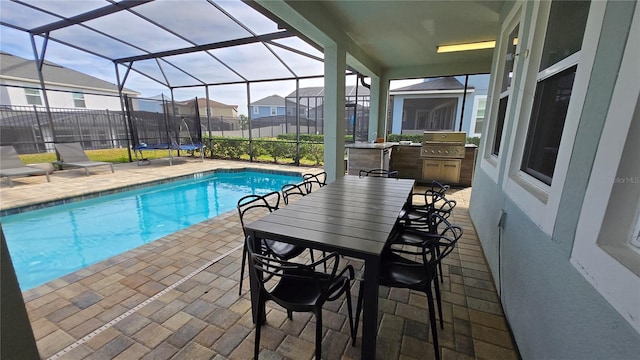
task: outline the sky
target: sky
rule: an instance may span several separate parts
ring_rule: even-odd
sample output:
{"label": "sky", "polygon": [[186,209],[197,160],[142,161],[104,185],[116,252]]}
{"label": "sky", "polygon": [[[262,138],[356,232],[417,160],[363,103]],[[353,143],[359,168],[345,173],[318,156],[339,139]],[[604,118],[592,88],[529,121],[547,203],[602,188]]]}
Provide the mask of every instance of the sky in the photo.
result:
{"label": "sky", "polygon": [[[46,49],[45,60],[95,77],[116,84],[117,80],[114,64],[110,61],[69,47],[50,40]],[[264,51],[264,46],[255,45],[251,47],[216,50],[215,56],[247,73],[259,71],[266,73],[286,72],[281,64],[263,61],[269,54],[259,55],[257,59],[251,59],[252,53]],[[33,60],[34,56],[30,38],[27,33],[0,25],[0,51]],[[245,84],[209,87],[209,99],[230,105],[238,105],[239,113],[247,115],[247,89]],[[277,32],[277,25],[238,2],[222,1],[222,5],[237,18],[245,19],[258,33]],[[257,82],[251,84],[250,101],[254,102],[270,95],[286,96],[295,90],[295,80],[271,82]],[[139,92],[141,97],[152,97],[162,94],[170,97],[170,89],[135,72],[130,72],[125,84],[126,88]],[[278,48],[277,54],[297,73],[306,72],[322,74],[322,64]],[[186,57],[185,65],[204,71],[212,79],[228,70],[223,68],[211,58],[198,58],[196,54]],[[5,0],[0,0],[0,20],[18,23],[29,23],[29,19],[21,19],[28,16]],[[88,11],[83,8],[77,8],[78,2],[59,0],[39,3],[61,14]],[[204,87],[175,89],[174,96],[177,101],[206,96]],[[202,1],[189,1],[190,6],[183,6],[174,17],[165,19],[172,22],[175,17],[189,16],[195,19],[203,15],[197,13],[198,6],[205,6]],[[299,39],[284,39],[281,43],[307,52],[322,58],[322,54]],[[142,36],[137,39],[147,46],[171,46],[157,41],[158,32],[154,30],[152,38]],[[160,11],[168,2],[153,2],[147,7],[149,16],[161,16]],[[323,78],[300,79],[300,88],[323,86]],[[118,52],[108,47],[118,45],[109,43],[99,44],[85,40],[89,46],[94,46],[104,52]],[[113,28],[123,26],[112,19],[110,24],[105,18],[105,23],[95,23],[91,26]],[[391,87],[395,88],[423,81],[417,80],[392,81]],[[218,19],[219,27],[228,26],[227,31],[241,33],[236,24],[223,25],[224,19]],[[68,34],[75,40],[82,41],[82,33],[75,29],[75,33]],[[136,36],[124,29],[121,34],[128,36],[127,40],[134,42]],[[104,3],[95,1],[81,3],[86,7],[100,5]],[[346,81],[347,85],[355,85],[355,76],[347,76]],[[210,28],[211,36],[226,30]],[[170,25],[179,31],[184,26],[178,22]],[[41,39],[36,36],[38,52],[42,51]],[[193,34],[193,29],[185,27],[183,31]],[[65,34],[54,31],[51,36],[61,36]],[[206,38],[201,42],[222,41]],[[122,66],[119,70],[121,75],[126,72]],[[124,18],[131,21],[135,18]],[[211,27],[215,25],[201,25]]]}

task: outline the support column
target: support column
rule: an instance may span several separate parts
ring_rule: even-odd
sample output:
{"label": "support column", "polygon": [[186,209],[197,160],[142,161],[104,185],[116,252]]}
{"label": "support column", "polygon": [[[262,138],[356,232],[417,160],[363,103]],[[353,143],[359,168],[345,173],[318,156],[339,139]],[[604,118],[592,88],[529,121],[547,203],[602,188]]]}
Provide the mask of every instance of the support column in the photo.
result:
{"label": "support column", "polygon": [[327,173],[327,181],[331,182],[340,177],[344,177],[344,156],[345,134],[345,83],[346,61],[346,50],[336,45],[332,45],[324,48],[324,73],[325,85],[324,108],[324,169]]}
{"label": "support column", "polygon": [[386,142],[387,136],[387,131],[393,130],[387,127],[387,123],[389,100],[389,93],[390,83],[389,79],[385,76],[386,77],[372,79],[372,90],[375,83],[379,93],[378,106],[378,124],[377,137],[384,137]]}
{"label": "support column", "polygon": [[369,116],[368,138],[369,142],[373,142],[379,137],[386,137],[386,118],[387,100],[386,92],[381,87],[381,83],[380,78],[376,76],[371,77],[370,92],[370,102],[369,107],[370,111]]}

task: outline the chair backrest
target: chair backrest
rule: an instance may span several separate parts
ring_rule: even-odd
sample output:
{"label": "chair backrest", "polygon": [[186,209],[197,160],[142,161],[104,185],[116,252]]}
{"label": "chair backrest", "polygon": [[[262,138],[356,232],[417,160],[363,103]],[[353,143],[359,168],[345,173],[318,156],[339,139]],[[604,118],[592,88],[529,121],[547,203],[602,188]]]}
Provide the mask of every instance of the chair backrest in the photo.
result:
{"label": "chair backrest", "polygon": [[278,209],[280,201],[280,193],[276,191],[263,195],[259,195],[255,194],[247,195],[238,200],[237,204],[237,208],[243,230],[245,230],[245,220],[248,213],[256,214],[268,212],[272,212]]}
{"label": "chair backrest", "polygon": [[62,161],[70,163],[77,162],[90,161],[80,143],[76,142],[77,143],[58,143],[54,144],[54,146],[58,155]]}
{"label": "chair backrest", "polygon": [[402,255],[407,255],[418,256],[422,258],[422,263],[429,274],[433,273],[433,266],[435,266],[454,250],[455,245],[464,232],[460,226],[453,225],[446,219],[438,214],[431,214],[431,221],[436,230],[428,233],[423,233],[422,239],[422,243],[410,244],[403,244],[399,247],[392,246],[390,250],[395,253]]}
{"label": "chair backrest", "polygon": [[398,178],[399,176],[399,172],[395,170],[379,169],[372,169],[368,170],[360,170],[359,172],[359,176],[361,177],[366,176],[379,177]]}
{"label": "chair backrest", "polygon": [[[260,291],[268,294],[273,297],[275,297],[270,291],[273,287],[264,285],[269,281],[275,280],[277,282],[283,279],[288,279],[299,282],[300,286],[289,286],[288,291],[301,291],[318,289],[325,301],[330,298],[334,289],[331,289],[331,285],[336,277],[339,261],[339,254],[334,252],[311,264],[306,264],[282,260],[275,257],[262,254],[256,251],[254,241],[251,236],[246,236],[245,241],[250,261],[249,268],[255,278],[260,280]],[[321,265],[327,264],[327,270],[320,272],[315,270]],[[289,298],[296,298],[292,295],[288,296],[279,289],[279,295],[283,295]],[[304,287],[307,286],[313,286],[313,288]]]}
{"label": "chair backrest", "polygon": [[4,145],[0,147],[0,168],[5,169],[10,169],[24,167],[25,165],[19,157],[17,151],[13,145]]}
{"label": "chair backrest", "polygon": [[290,197],[302,197],[307,195],[311,192],[312,188],[312,182],[308,181],[304,181],[304,182],[296,184],[286,184],[282,186],[281,191],[283,200],[286,206],[288,205]]}
{"label": "chair backrest", "polygon": [[327,176],[326,172],[321,172],[316,174],[306,173],[308,174],[303,174],[303,180],[308,182],[310,183],[310,187],[311,191],[314,187],[320,188],[326,185],[326,182]]}
{"label": "chair backrest", "polygon": [[317,183],[319,187],[322,187],[326,185],[327,174],[325,171],[315,174],[307,173],[309,174],[303,174],[303,180],[305,181],[309,181],[313,183]]}
{"label": "chair backrest", "polygon": [[446,185],[436,180],[432,180],[431,188],[430,190],[435,193],[437,193],[444,196],[449,189],[450,189],[450,185]]}

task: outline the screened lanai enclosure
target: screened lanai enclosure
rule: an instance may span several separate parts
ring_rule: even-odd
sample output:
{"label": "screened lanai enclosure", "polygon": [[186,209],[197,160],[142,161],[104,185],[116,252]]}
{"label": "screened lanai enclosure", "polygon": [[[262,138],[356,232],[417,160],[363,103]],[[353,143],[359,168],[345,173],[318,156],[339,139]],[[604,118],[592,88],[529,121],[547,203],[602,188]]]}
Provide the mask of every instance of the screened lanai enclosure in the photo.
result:
{"label": "screened lanai enclosure", "polygon": [[[0,131],[2,144],[13,144],[20,153],[52,151],[53,142],[81,141],[86,149],[109,148],[131,148],[137,145],[141,113],[150,125],[157,117],[178,119],[198,114],[198,133],[202,138],[192,140],[204,143],[207,156],[256,158],[269,151],[258,142],[281,141],[286,157],[299,164],[301,144],[304,152],[309,146],[322,147],[323,122],[322,96],[299,95],[299,89],[307,84],[322,84],[323,56],[321,50],[299,34],[283,29],[277,23],[252,8],[254,4],[238,1],[190,0],[188,6],[178,6],[176,1],[124,1],[59,2],[3,1],[1,5],[3,33],[15,36],[36,60],[25,70],[33,81],[29,84],[3,79],[1,85]],[[59,68],[47,58],[65,52],[91,57],[112,86],[109,90],[59,84],[73,84],[73,79],[60,80]],[[347,140],[366,139],[368,95],[349,95],[345,111]],[[260,93],[272,89],[273,93],[284,88],[289,95],[270,106],[278,109],[270,116],[255,116],[250,105],[259,100]],[[138,87],[159,88],[162,94],[152,98],[142,98],[134,89]],[[221,96],[236,98],[229,107],[234,111],[225,111],[218,100]],[[75,100],[62,107],[59,100],[66,96]],[[248,151],[229,150],[227,143]],[[27,94],[25,102],[14,101],[18,96],[23,97]],[[104,68],[112,67],[111,80]],[[357,77],[350,69],[344,76]],[[246,111],[247,115],[238,114],[238,107]],[[126,92],[131,110],[127,112]],[[120,101],[113,107],[114,97]]]}
{"label": "screened lanai enclosure", "polygon": [[[187,6],[176,6],[176,1],[94,1],[81,2],[49,1],[1,1],[3,42],[23,51],[17,54],[2,53],[3,77],[0,82],[0,143],[14,145],[19,153],[53,152],[53,142],[82,142],[85,149],[120,148],[131,149],[137,145],[136,126],[126,110],[125,94],[130,100],[130,104],[140,104],[152,123],[154,117],[177,118],[199,112],[200,137],[194,141],[202,144],[206,156],[254,160],[263,157],[277,162],[318,164],[323,162],[321,155],[325,130],[324,92],[324,55],[320,46],[257,9],[254,2],[219,0],[190,0]],[[370,97],[368,79],[347,66],[345,77],[348,84],[345,93],[344,126],[345,142],[370,141],[375,130],[369,131]],[[48,59],[59,61],[69,57],[87,58],[84,72],[101,75],[104,84],[97,86],[89,80],[78,81],[79,73],[74,74]],[[150,109],[143,107],[154,102],[163,102],[171,105]],[[430,99],[413,99],[424,107]],[[413,129],[419,133],[423,120]],[[468,103],[466,113],[470,113],[473,104]],[[449,117],[455,120],[457,127],[457,112]],[[275,99],[269,94],[283,93]],[[410,134],[403,124],[401,132]]]}

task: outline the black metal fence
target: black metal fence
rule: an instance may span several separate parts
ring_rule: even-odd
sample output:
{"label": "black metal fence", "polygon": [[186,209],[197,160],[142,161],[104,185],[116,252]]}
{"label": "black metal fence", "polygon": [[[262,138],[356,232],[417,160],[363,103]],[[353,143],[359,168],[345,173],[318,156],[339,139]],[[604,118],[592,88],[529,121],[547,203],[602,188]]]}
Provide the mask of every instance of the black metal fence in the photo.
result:
{"label": "black metal fence", "polygon": [[[296,99],[288,98],[286,114],[248,119],[244,117],[207,116],[200,113],[199,135],[206,146],[205,154],[212,157],[235,158],[246,155],[252,160],[269,154],[277,163],[282,156],[297,164],[303,158],[313,159],[316,163],[321,161],[322,137],[302,140],[304,136],[322,135],[324,131],[323,99],[320,95]],[[48,110],[43,105],[9,105],[0,103],[0,145],[14,145],[19,154],[54,152],[53,144],[57,142],[80,142],[85,150],[117,148],[130,149],[134,144],[129,115],[120,110],[52,107]],[[182,118],[198,116],[197,99],[177,102],[160,99],[131,98],[130,108],[135,111]],[[345,112],[345,128],[348,141],[366,140],[368,135],[368,97],[348,97]],[[267,138],[282,137],[279,141],[287,144],[276,144]],[[111,108],[118,105],[111,102]]]}
{"label": "black metal fence", "polygon": [[129,136],[124,115],[121,111],[59,108],[51,108],[49,114],[43,106],[0,106],[0,144],[7,145],[14,145],[19,154],[25,154],[52,151],[54,142],[81,142],[85,149],[118,148],[125,148],[129,146]]}

